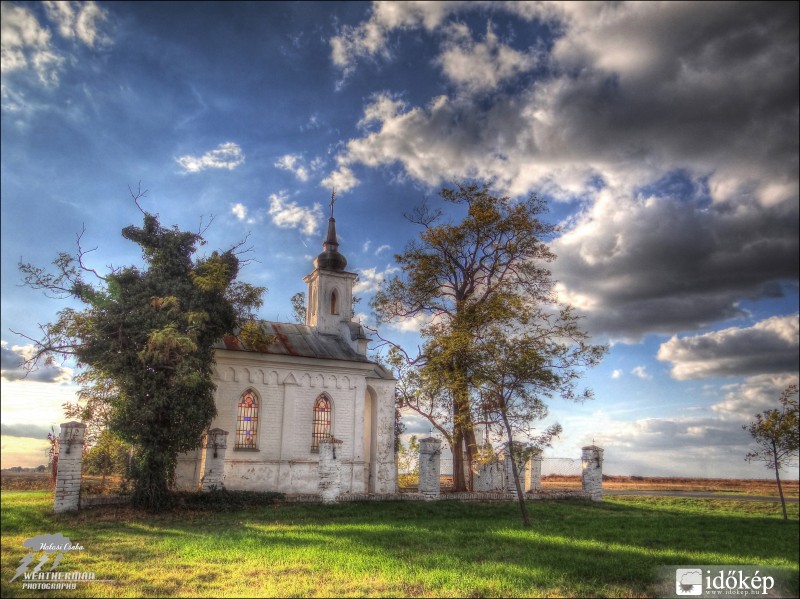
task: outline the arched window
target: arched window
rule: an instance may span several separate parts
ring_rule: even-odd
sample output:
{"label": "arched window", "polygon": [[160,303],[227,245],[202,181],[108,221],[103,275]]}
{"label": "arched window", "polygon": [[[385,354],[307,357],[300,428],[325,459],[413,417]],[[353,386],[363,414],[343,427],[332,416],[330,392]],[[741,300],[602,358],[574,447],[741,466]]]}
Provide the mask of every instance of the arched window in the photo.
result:
{"label": "arched window", "polygon": [[317,398],[314,406],[313,415],[312,441],[311,452],[319,452],[319,441],[330,436],[331,426],[331,406],[330,401],[327,396],[322,395]]}
{"label": "arched window", "polygon": [[238,402],[238,406],[235,449],[257,449],[258,421],[258,399],[256,394],[251,388],[242,394]]}
{"label": "arched window", "polygon": [[337,290],[334,289],[331,294],[331,314],[335,315],[339,313],[338,304],[338,295]]}

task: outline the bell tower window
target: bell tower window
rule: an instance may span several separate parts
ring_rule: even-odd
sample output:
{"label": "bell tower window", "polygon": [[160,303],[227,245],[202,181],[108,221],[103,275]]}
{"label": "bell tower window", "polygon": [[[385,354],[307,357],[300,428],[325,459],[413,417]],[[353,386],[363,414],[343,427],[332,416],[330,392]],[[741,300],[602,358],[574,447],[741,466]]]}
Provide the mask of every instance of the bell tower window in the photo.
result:
{"label": "bell tower window", "polygon": [[335,315],[339,315],[338,300],[338,292],[334,289],[331,294],[330,309],[331,307],[331,314]]}

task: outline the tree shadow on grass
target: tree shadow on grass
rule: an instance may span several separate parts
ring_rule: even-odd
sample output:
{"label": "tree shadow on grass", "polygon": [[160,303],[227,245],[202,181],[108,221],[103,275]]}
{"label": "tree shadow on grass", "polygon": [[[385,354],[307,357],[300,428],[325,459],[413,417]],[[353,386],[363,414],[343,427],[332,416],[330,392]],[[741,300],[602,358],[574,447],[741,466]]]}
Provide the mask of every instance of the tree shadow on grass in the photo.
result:
{"label": "tree shadow on grass", "polygon": [[[531,502],[532,529],[521,528],[515,503],[478,504],[444,501],[428,503],[396,502],[265,506],[246,511],[217,513],[183,511],[154,516],[117,508],[99,508],[74,515],[40,518],[38,526],[59,531],[102,553],[93,563],[112,568],[116,562],[141,565],[119,570],[120,583],[150,595],[194,594],[200,596],[241,593],[250,588],[253,594],[314,594],[322,583],[328,594],[348,595],[571,596],[634,596],[651,594],[658,566],[714,564],[788,567],[788,596],[797,596],[797,521],[786,524],[777,519],[610,503],[597,504],[583,501]],[[21,503],[21,514],[11,528],[28,530],[37,508]],[[230,586],[239,577],[249,586]],[[4,564],[2,576],[14,572]]]}

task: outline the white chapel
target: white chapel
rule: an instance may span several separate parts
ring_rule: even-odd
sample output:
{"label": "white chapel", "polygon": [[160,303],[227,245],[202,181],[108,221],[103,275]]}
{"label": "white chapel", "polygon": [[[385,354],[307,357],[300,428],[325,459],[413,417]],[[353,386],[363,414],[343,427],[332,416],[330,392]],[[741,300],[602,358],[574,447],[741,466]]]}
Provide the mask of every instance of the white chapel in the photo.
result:
{"label": "white chapel", "polygon": [[[363,328],[352,320],[352,298],[356,274],[346,271],[347,260],[338,250],[332,201],[327,233],[322,251],[313,262],[314,270],[303,279],[307,284],[305,325],[262,321],[262,329],[275,340],[265,351],[256,351],[234,336],[227,336],[217,344],[215,373],[217,415],[210,428],[228,431],[223,470],[223,487],[233,490],[274,491],[290,494],[316,494],[319,488],[319,441],[333,437],[342,443],[336,445],[341,471],[341,491],[345,493],[394,493],[396,484],[394,445],[395,381],[386,369],[366,357],[368,339]],[[200,478],[202,449],[179,456],[176,472],[177,488],[196,488]]]}

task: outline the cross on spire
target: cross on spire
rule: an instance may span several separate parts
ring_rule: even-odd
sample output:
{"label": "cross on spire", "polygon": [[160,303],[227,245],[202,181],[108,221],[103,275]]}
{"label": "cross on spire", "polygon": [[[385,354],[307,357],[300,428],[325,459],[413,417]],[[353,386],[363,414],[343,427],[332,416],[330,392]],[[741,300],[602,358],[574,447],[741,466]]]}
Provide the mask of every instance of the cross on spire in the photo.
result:
{"label": "cross on spire", "polygon": [[335,186],[332,190],[331,196],[330,207],[330,218],[333,218],[334,213],[335,195]]}

